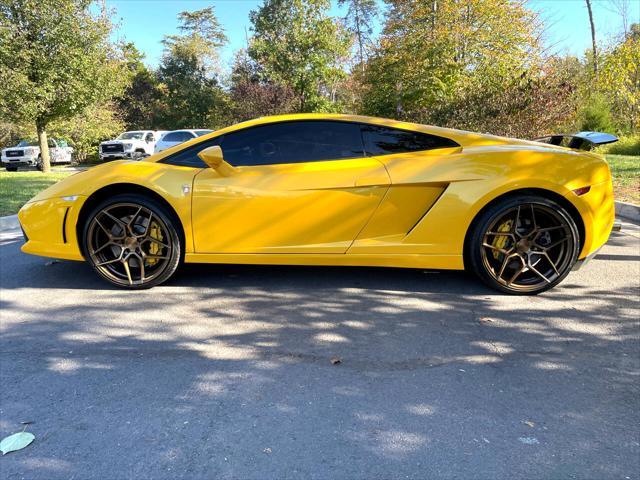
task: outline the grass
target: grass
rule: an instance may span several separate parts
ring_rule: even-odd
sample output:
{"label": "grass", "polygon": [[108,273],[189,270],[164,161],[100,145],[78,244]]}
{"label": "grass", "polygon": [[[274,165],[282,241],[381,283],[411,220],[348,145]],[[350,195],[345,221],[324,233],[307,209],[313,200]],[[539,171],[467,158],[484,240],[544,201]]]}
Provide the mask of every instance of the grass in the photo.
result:
{"label": "grass", "polygon": [[73,171],[67,172],[56,172],[45,174],[38,171],[12,172],[8,172],[4,169],[0,171],[0,216],[15,214],[25,203],[39,192],[60,180],[74,173]]}
{"label": "grass", "polygon": [[[15,214],[28,200],[42,190],[73,173],[74,172],[56,172],[45,174],[37,171],[17,172],[8,172],[0,169],[0,216]],[[615,199],[640,205],[640,156],[606,154],[606,158],[609,163],[613,176]]]}
{"label": "grass", "polygon": [[628,202],[640,205],[640,156],[622,155],[614,155],[608,154],[606,157],[613,175],[614,192],[616,200]]}

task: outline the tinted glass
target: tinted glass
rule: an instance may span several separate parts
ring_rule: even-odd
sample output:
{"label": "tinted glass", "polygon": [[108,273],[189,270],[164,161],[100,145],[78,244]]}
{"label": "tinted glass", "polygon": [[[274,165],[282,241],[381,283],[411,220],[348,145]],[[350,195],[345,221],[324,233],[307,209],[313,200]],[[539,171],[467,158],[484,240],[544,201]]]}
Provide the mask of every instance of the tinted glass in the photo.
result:
{"label": "tinted glass", "polygon": [[303,121],[299,122],[287,122],[254,127],[226,134],[221,146],[226,161],[234,166],[245,166],[311,162],[364,157],[364,150],[359,125],[345,122],[315,121]]}
{"label": "tinted glass", "polygon": [[195,137],[189,132],[174,132],[166,135],[162,138],[162,141],[167,142],[172,142],[181,143]]}
{"label": "tinted glass", "polygon": [[204,141],[174,154],[162,160],[162,163],[199,168],[206,168],[206,165],[197,155],[200,151],[211,146],[219,145],[220,137],[216,137],[216,138]]}
{"label": "tinted glass", "polygon": [[165,135],[161,140],[164,142],[178,142],[179,140],[179,133],[177,132],[173,132],[175,133],[170,133]]}
{"label": "tinted glass", "polygon": [[412,152],[443,148],[456,147],[460,145],[450,139],[429,134],[385,127],[369,125],[362,125],[363,138],[367,153],[372,156],[408,152]]}
{"label": "tinted glass", "polygon": [[214,130],[196,130],[195,132],[197,136],[202,136],[212,132]]}
{"label": "tinted glass", "polygon": [[145,141],[150,142],[155,140],[153,134],[151,133],[147,133],[145,137]]}

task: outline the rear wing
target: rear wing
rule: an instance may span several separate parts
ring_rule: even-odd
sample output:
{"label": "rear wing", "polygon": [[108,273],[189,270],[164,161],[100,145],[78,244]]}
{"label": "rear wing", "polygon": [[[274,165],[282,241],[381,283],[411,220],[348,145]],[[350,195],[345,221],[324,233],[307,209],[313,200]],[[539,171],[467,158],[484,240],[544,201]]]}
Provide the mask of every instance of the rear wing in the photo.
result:
{"label": "rear wing", "polygon": [[617,137],[607,133],[583,131],[575,134],[558,134],[541,137],[534,140],[543,143],[554,145],[563,146],[574,149],[589,150],[595,146],[612,143],[618,141]]}

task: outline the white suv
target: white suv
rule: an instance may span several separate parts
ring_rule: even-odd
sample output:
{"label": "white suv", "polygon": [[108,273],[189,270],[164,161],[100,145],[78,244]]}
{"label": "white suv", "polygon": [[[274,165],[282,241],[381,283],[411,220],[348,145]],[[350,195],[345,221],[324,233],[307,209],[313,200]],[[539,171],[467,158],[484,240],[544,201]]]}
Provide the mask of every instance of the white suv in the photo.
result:
{"label": "white suv", "polygon": [[184,130],[176,130],[165,133],[155,145],[155,153],[157,153],[184,142],[207,134],[212,132],[214,130],[202,129],[190,130],[189,128]]}
{"label": "white suv", "polygon": [[[21,140],[17,146],[3,149],[0,157],[2,165],[9,171],[17,171],[18,167],[23,167],[34,166],[41,169],[41,158],[39,145],[37,141]],[[73,148],[68,145],[66,141],[51,138],[48,140],[50,159],[51,164],[66,163],[71,163]]]}
{"label": "white suv", "polygon": [[154,146],[164,131],[129,131],[121,134],[116,139],[107,141],[100,143],[99,150],[99,154],[100,160],[122,158],[138,159],[146,157],[154,153]]}

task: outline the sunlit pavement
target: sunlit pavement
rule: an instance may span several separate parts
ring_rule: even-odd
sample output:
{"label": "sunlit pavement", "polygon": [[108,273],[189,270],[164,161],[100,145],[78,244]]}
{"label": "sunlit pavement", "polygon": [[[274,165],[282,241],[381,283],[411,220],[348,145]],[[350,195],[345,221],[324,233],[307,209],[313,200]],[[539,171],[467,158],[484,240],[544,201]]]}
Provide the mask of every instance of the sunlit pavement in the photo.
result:
{"label": "sunlit pavement", "polygon": [[615,233],[596,259],[552,291],[536,297],[517,298],[496,294],[464,274],[405,270],[216,266],[188,266],[168,285],[137,293],[111,289],[83,263],[60,262],[20,254],[17,235],[6,234],[0,244],[1,322],[0,359],[0,437],[23,429],[21,422],[34,421],[27,427],[37,438],[28,448],[0,457],[0,475],[3,479],[236,478],[638,478],[640,467],[640,236],[638,228],[626,224],[622,233]]}

